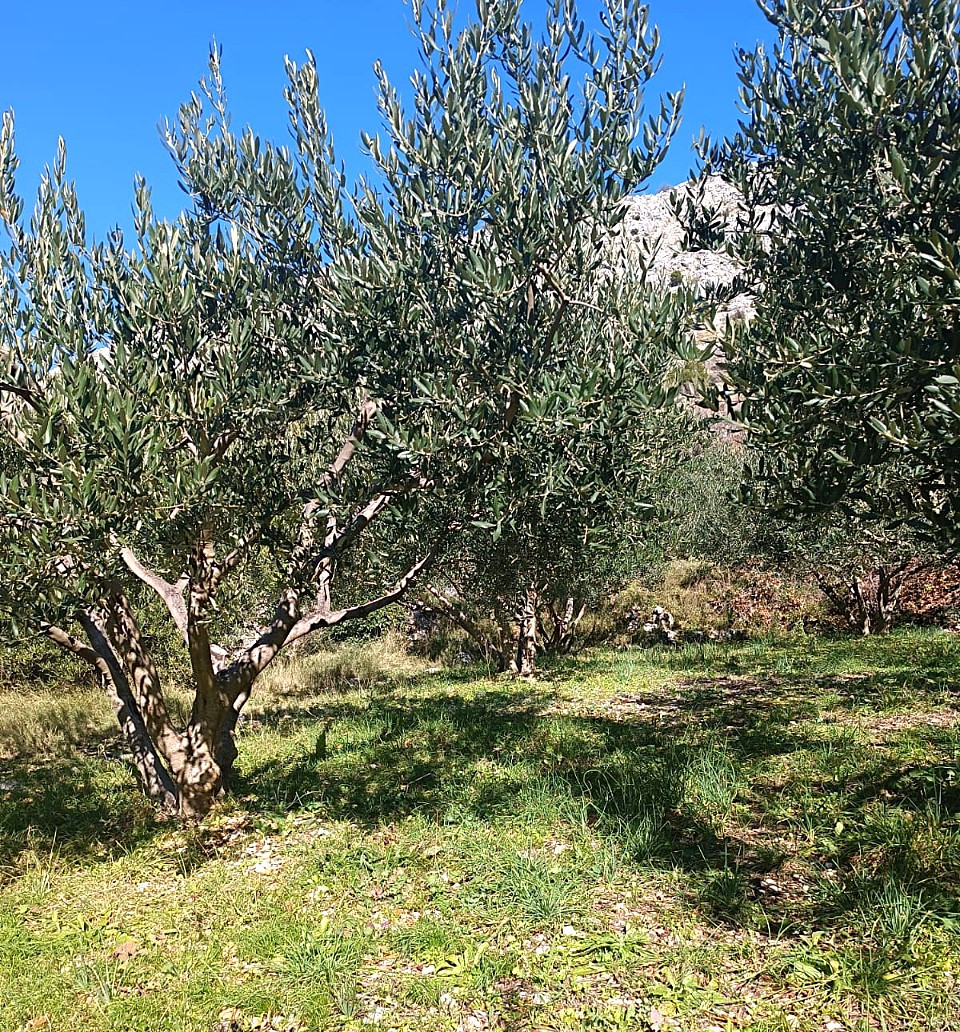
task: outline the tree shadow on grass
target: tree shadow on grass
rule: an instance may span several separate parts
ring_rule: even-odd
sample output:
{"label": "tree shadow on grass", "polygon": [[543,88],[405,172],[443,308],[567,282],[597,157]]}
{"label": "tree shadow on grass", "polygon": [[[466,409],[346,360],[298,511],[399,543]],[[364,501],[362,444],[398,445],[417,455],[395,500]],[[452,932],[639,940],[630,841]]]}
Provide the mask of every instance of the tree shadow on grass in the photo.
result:
{"label": "tree shadow on grass", "polygon": [[106,859],[150,839],[164,823],[155,808],[139,792],[131,770],[118,758],[98,754],[77,754],[65,759],[45,759],[24,763],[6,762],[0,766],[0,883],[20,876],[26,862],[36,863],[38,858],[59,858],[85,862],[91,859]]}
{"label": "tree shadow on grass", "polygon": [[[529,806],[531,792],[546,806],[577,813],[591,826],[623,829],[629,839],[636,823],[655,819],[663,834],[657,848],[664,859],[708,865],[727,849],[708,821],[694,818],[682,802],[691,767],[705,780],[704,791],[735,792],[730,784],[711,785],[710,778],[731,781],[733,768],[705,769],[700,759],[717,748],[711,729],[720,723],[720,716],[703,717],[702,697],[694,694],[646,716],[641,711],[626,718],[620,706],[610,716],[566,713],[558,693],[545,690],[517,692],[493,688],[466,699],[451,693],[416,699],[397,692],[381,695],[358,710],[343,702],[330,708],[332,720],[325,757],[303,752],[242,770],[238,787],[258,809],[280,813],[310,805],[329,818],[373,826],[415,815],[444,823],[462,819],[493,822],[512,818]],[[740,706],[736,710],[741,732],[730,744],[731,755],[740,760],[786,753],[809,746],[812,742],[784,713],[795,715],[793,709]],[[258,719],[269,726],[271,715],[267,712]]]}
{"label": "tree shadow on grass", "polygon": [[[248,726],[299,734],[297,749],[272,739],[275,754],[250,766],[242,741],[238,793],[249,810],[271,818],[308,807],[329,821],[348,820],[366,829],[413,816],[450,825],[465,820],[491,824],[520,819],[580,821],[626,862],[674,867],[690,873],[688,892],[707,918],[736,924],[761,911],[769,929],[838,918],[837,914],[863,912],[877,886],[865,878],[819,901],[796,898],[782,889],[764,897],[763,876],[781,869],[786,853],[758,810],[750,839],[724,833],[716,814],[752,793],[742,773],[759,762],[822,746],[816,723],[822,696],[850,679],[807,679],[797,675],[695,676],[685,684],[626,691],[584,713],[570,699],[574,673],[555,669],[535,686],[476,683],[476,670],[464,670],[459,679],[474,686],[468,696],[447,690],[453,678],[445,672],[440,693],[431,678],[400,681],[362,698],[332,698],[312,713],[298,713],[282,703],[257,715]],[[43,763],[6,765],[0,776],[18,787],[0,793],[0,867],[15,877],[22,853],[53,851],[76,858],[99,858],[147,842],[162,826],[116,760],[107,765],[89,756]],[[903,770],[895,757],[880,756],[869,766],[871,785],[895,785]],[[877,796],[848,791],[850,829],[859,829]],[[936,889],[948,906],[954,884],[945,882]],[[317,746],[306,743],[302,731],[317,726]],[[320,727],[331,721],[321,748]],[[813,792],[830,790],[808,781]]]}
{"label": "tree shadow on grass", "polygon": [[[890,802],[911,807],[923,804],[922,773],[911,778],[912,797],[894,798],[889,788],[903,782],[903,765],[895,755],[871,751],[851,778],[795,772],[796,786],[810,793],[817,844],[802,859],[803,877],[779,827],[753,800],[756,819],[745,830],[724,834],[711,812],[752,794],[753,787],[738,782],[737,768],[804,750],[825,750],[815,699],[825,691],[823,682],[708,678],[677,688],[625,693],[612,699],[605,715],[564,712],[565,699],[545,685],[522,694],[493,688],[465,698],[452,694],[410,698],[399,691],[373,699],[359,714],[339,705],[325,757],[301,754],[250,769],[243,784],[257,808],[278,813],[309,806],[328,818],[370,827],[416,815],[440,823],[522,820],[539,806],[544,820],[579,819],[627,861],[686,870],[689,898],[708,919],[732,925],[748,923],[773,935],[844,922],[844,914],[865,922],[891,880],[945,916],[958,910],[956,866],[939,874],[909,843],[900,843],[900,859],[853,878],[865,847],[894,856],[890,833],[872,821],[870,806],[885,792]],[[835,842],[831,806],[842,799],[847,831]],[[942,728],[927,728],[931,746],[943,746]],[[362,716],[364,734],[350,734],[350,724]],[[954,799],[937,788],[945,805]]]}

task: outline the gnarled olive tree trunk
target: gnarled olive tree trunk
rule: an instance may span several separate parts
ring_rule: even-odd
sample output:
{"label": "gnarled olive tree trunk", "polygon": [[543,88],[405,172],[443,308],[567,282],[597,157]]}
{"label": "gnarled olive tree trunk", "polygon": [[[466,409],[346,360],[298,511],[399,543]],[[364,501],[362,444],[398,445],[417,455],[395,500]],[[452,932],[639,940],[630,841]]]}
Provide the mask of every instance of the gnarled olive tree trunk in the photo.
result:
{"label": "gnarled olive tree trunk", "polygon": [[113,707],[132,764],[145,793],[166,810],[190,818],[203,818],[228,784],[237,753],[232,738],[241,707],[248,697],[250,677],[230,668],[215,672],[212,662],[207,662],[207,675],[194,681],[194,704],[185,725],[178,726],[168,709],[158,670],[146,646],[126,595],[117,589],[100,603],[77,614],[87,639],[86,643],[51,624],[43,627],[50,640],[88,661],[96,670]]}
{"label": "gnarled olive tree trunk", "polygon": [[[334,610],[331,603],[331,585],[337,558],[391,502],[391,493],[376,493],[342,526],[317,497],[305,504],[287,569],[289,587],[281,593],[271,620],[255,638],[231,654],[211,640],[209,626],[221,580],[236,567],[261,532],[256,526],[220,560],[216,555],[211,528],[201,528],[185,561],[186,571],[173,583],[142,563],[130,548],[113,541],[125,570],[160,597],[186,648],[191,665],[193,702],[187,721],[178,725],[167,706],[159,671],[145,643],[127,593],[117,578],[101,584],[102,597],[76,614],[87,642],[50,623],[41,627],[50,640],[88,662],[96,671],[108,694],[139,780],[148,796],[184,818],[200,819],[207,814],[219,796],[230,789],[238,753],[234,731],[257,679],[283,648],[318,630],[365,617],[400,600],[435,555],[440,538],[384,594],[353,606]],[[322,481],[323,488],[336,483],[354,453],[376,409],[367,402]]]}
{"label": "gnarled olive tree trunk", "polygon": [[537,654],[541,651],[559,654],[569,652],[573,645],[577,629],[586,613],[586,605],[578,607],[574,598],[568,596],[562,603],[546,593],[546,587],[530,586],[519,599],[496,598],[484,608],[470,602],[460,587],[450,586],[446,589],[428,583],[424,589],[430,600],[430,608],[464,631],[479,648],[485,660],[495,666],[499,673],[510,672],[518,676],[529,677],[535,675]]}
{"label": "gnarled olive tree trunk", "polygon": [[516,651],[511,668],[518,676],[530,678],[535,671],[537,648],[537,613],[538,593],[535,586],[531,586],[527,589],[522,605],[517,614]]}
{"label": "gnarled olive tree trunk", "polygon": [[191,661],[193,702],[187,721],[178,725],[169,710],[158,670],[145,642],[127,595],[118,584],[112,584],[101,600],[76,614],[86,642],[53,624],[42,625],[48,639],[88,662],[96,670],[113,707],[134,768],[145,793],[165,809],[188,819],[202,819],[224,792],[230,791],[238,750],[233,736],[241,713],[257,679],[283,647],[319,629],[366,616],[400,599],[432,555],[416,562],[385,595],[352,607],[332,611],[329,602],[329,584],[323,581],[317,593],[317,608],[301,617],[296,591],[283,593],[271,622],[254,641],[231,656],[209,639],[207,616],[221,570],[213,561],[211,548],[202,541],[187,576],[175,585],[168,584],[124,550],[126,565],[163,597],[187,647]]}
{"label": "gnarled olive tree trunk", "polygon": [[877,563],[865,572],[854,572],[845,577],[831,577],[822,571],[814,571],[814,576],[820,589],[855,633],[865,636],[887,633],[893,626],[899,607],[901,594],[908,577],[924,567],[918,560],[893,564]]}
{"label": "gnarled olive tree trunk", "polygon": [[578,610],[575,598],[568,596],[562,606],[554,599],[548,599],[544,605],[545,612],[538,615],[538,622],[542,632],[543,643],[546,650],[559,654],[569,653],[574,644],[577,630],[586,612],[586,604],[581,604]]}

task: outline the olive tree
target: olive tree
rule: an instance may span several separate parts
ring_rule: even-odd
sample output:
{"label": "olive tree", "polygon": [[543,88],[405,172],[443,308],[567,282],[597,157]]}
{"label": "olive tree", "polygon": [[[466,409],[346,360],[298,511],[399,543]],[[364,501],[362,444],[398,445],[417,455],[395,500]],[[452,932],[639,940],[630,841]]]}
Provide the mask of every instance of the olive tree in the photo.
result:
{"label": "olive tree", "polygon": [[426,585],[432,602],[492,651],[498,665],[527,675],[533,671],[539,613],[553,609],[551,635],[566,641],[579,606],[570,595],[588,584],[588,554],[612,538],[617,511],[645,480],[656,438],[649,415],[671,400],[670,358],[695,349],[684,297],[661,298],[648,287],[642,262],[625,279],[611,244],[611,230],[625,216],[624,200],[640,187],[660,161],[676,125],[680,97],[669,97],[645,116],[641,90],[657,66],[657,32],[648,30],[646,9],[635,2],[603,5],[604,33],[590,37],[569,0],[557,0],[548,9],[545,36],[538,40],[520,21],[518,2],[478,3],[476,23],[455,35],[449,5],[441,2],[421,21],[420,50],[433,57],[429,74],[415,76],[410,109],[381,77],[386,140],[367,140],[391,201],[389,217],[375,227],[369,251],[384,350],[402,353],[402,366],[409,371],[404,393],[422,412],[407,448],[430,464],[432,479],[449,482],[442,467],[451,462],[459,469],[454,510],[464,527]]}
{"label": "olive tree", "polygon": [[[537,429],[529,454],[530,461],[566,475],[562,492],[528,492],[532,474],[523,462],[511,466],[517,500],[511,521],[498,535],[482,528],[459,537],[438,564],[421,579],[414,593],[429,607],[465,632],[487,661],[500,670],[531,676],[537,652],[566,653],[573,647],[583,618],[622,586],[639,538],[656,535],[663,513],[658,490],[668,468],[677,469],[685,459],[694,419],[678,404],[652,410],[641,408],[653,383],[669,382],[671,350],[652,339],[646,349],[647,361],[630,367],[636,411],[626,425],[610,429],[601,421],[585,420],[585,426],[562,427],[551,437]],[[599,400],[607,394],[605,379],[610,369],[585,371]],[[678,321],[685,319],[685,309],[678,305],[673,310]],[[619,292],[620,303],[626,305],[628,294]]]}
{"label": "olive tree", "polygon": [[[364,335],[364,382],[380,406],[372,437],[414,463],[448,523],[444,558],[427,587],[435,603],[475,628],[475,603],[495,597],[501,664],[530,674],[536,645],[535,614],[544,578],[573,580],[586,552],[606,536],[616,507],[643,481],[655,440],[649,418],[677,393],[672,367],[697,353],[685,293],[665,297],[650,289],[640,260],[625,277],[610,232],[625,214],[624,200],[643,185],[661,159],[677,124],[680,97],[669,97],[645,115],[642,89],[657,67],[657,38],[640,3],[606,5],[603,35],[593,38],[569,1],[550,4],[542,38],[522,22],[518,2],[477,3],[475,20],[455,32],[451,4],[413,5],[424,70],[414,75],[408,104],[378,68],[383,132],[364,139],[378,174],[356,197],[360,257],[339,280],[341,313]],[[309,63],[292,71],[292,124],[300,155],[313,162],[323,135],[315,72]],[[241,213],[269,253],[296,271],[319,268],[309,240],[291,248],[285,213],[260,209]],[[243,210],[244,197],[220,193],[221,211]]]}
{"label": "olive tree", "polygon": [[729,243],[742,264],[743,276],[733,289],[753,292],[757,311],[748,330],[727,336],[727,370],[731,399],[762,459],[754,484],[757,495],[791,510],[860,509],[894,519],[914,519],[946,549],[960,542],[957,506],[960,486],[960,120],[960,13],[954,0],[861,0],[832,6],[809,0],[766,0],[760,5],[779,34],[775,46],[739,55],[743,116],[738,134],[708,152],[707,171],[721,171],[743,191],[741,220]]}
{"label": "olive tree", "polygon": [[886,633],[892,629],[900,613],[901,596],[910,578],[935,564],[937,557],[927,542],[921,541],[904,525],[890,526],[863,514],[830,519],[818,518],[806,531],[810,538],[803,543],[800,555],[801,568],[809,570],[820,589],[851,631],[864,636]]}
{"label": "olive tree", "polygon": [[[200,204],[171,223],[154,218],[145,185],[137,191],[137,241],[128,251],[117,235],[103,245],[89,245],[61,155],[45,177],[29,225],[13,190],[12,120],[7,117],[0,142],[4,176],[3,205],[10,244],[4,263],[2,325],[8,431],[3,453],[3,597],[18,626],[38,626],[52,641],[91,662],[106,685],[141,779],[150,793],[186,814],[203,814],[230,776],[235,721],[257,677],[283,647],[316,629],[367,615],[398,598],[430,554],[426,543],[391,588],[337,608],[329,591],[334,564],[379,513],[412,489],[416,470],[367,455],[361,472],[353,461],[375,408],[356,383],[350,356],[336,347],[335,330],[293,317],[291,292],[242,232],[216,224]],[[241,572],[252,548],[267,549],[283,570],[272,617],[240,648],[228,652],[210,637],[211,621],[229,582]],[[132,600],[140,584],[159,595],[189,654],[195,702],[185,727],[171,715]]]}
{"label": "olive tree", "polygon": [[[210,75],[163,133],[190,204],[174,222],[155,217],[144,182],[136,192],[136,239],[90,243],[62,153],[43,179],[32,219],[16,191],[12,116],[5,116],[0,141],[0,215],[8,237],[0,281],[3,422],[2,601],[13,619],[90,662],[106,686],[146,790],[186,816],[202,816],[230,782],[236,721],[258,677],[284,647],[318,630],[368,615],[400,599],[434,558],[467,533],[509,534],[533,497],[549,512],[576,482],[570,504],[581,507],[594,473],[579,447],[628,438],[637,415],[668,400],[670,389],[633,371],[668,346],[683,355],[695,347],[669,301],[653,306],[643,293],[624,307],[607,271],[603,242],[622,213],[621,202],[650,176],[676,127],[679,98],[669,98],[645,116],[643,91],[657,64],[657,39],[642,3],[610,0],[598,36],[587,33],[570,0],[554,0],[541,38],[522,21],[516,0],[478,0],[474,17],[455,33],[451,5],[412,6],[421,53],[409,114],[382,69],[378,69],[383,131],[365,139],[378,176],[351,193],[334,156],[319,100],[314,62],[288,63],[291,148],[232,129],[215,50]],[[189,655],[193,704],[185,723],[173,718],[135,606],[144,587],[160,598]],[[271,617],[232,649],[215,639],[216,616],[251,557],[272,562],[278,587]],[[550,436],[575,460],[558,465],[556,448],[536,450]]]}

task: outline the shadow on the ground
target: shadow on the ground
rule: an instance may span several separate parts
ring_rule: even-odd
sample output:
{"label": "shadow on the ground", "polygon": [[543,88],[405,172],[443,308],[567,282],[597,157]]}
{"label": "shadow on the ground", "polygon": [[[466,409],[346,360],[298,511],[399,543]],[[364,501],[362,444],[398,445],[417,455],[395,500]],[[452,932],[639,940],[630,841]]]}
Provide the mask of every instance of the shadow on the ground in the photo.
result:
{"label": "shadow on the ground", "polygon": [[132,774],[118,756],[105,750],[91,751],[59,759],[44,758],[29,763],[12,761],[0,764],[0,883],[16,876],[27,866],[48,862],[55,856],[88,859],[106,859],[150,839],[164,823],[156,810],[138,791]]}
{"label": "shadow on the ground", "polygon": [[[810,794],[805,865],[823,868],[825,891],[793,881],[788,869],[794,847],[767,810],[748,774],[760,765],[823,746],[817,723],[824,697],[853,712],[869,703],[878,678],[915,697],[942,693],[942,677],[927,668],[906,686],[902,670],[860,676],[797,672],[708,674],[691,663],[685,684],[625,691],[605,703],[579,708],[570,690],[579,665],[572,662],[549,671],[536,686],[488,682],[463,696],[449,690],[451,674],[443,674],[443,692],[431,691],[431,678],[396,683],[359,700],[347,696],[299,717],[283,704],[255,716],[258,727],[300,731],[319,720],[330,723],[324,747],[304,747],[255,766],[245,765],[242,738],[237,793],[250,810],[271,817],[309,806],[328,820],[346,820],[371,828],[415,814],[440,823],[505,821],[540,811],[546,819],[580,820],[623,860],[688,870],[690,896],[710,918],[734,924],[761,916],[768,930],[781,931],[800,923],[808,927],[870,906],[883,880],[882,863],[872,877],[853,876],[857,848],[891,849],[889,832],[871,828],[868,811],[879,801],[919,812],[934,802],[943,809],[956,801],[949,771],[908,769],[895,753],[878,752],[845,777],[804,774],[803,789]],[[6,766],[0,772],[0,878],[15,876],[27,851],[94,858],[130,849],[156,834],[161,826],[114,759],[106,766],[93,756]],[[891,852],[890,871],[939,900],[942,909],[960,909],[956,899],[956,863],[934,872],[910,854],[905,838],[899,858]],[[751,809],[750,836],[725,833],[715,811],[738,804]],[[946,729],[918,724],[913,733],[942,746]],[[831,807],[842,794],[845,821],[837,822]],[[459,674],[464,683],[475,681],[476,670]],[[792,786],[784,782],[777,790],[788,796]]]}

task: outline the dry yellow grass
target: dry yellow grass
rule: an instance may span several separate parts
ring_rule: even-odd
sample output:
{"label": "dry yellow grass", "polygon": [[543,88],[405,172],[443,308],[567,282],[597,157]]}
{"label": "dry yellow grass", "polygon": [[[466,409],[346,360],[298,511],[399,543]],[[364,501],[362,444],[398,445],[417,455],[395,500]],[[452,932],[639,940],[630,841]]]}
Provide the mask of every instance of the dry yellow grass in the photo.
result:
{"label": "dry yellow grass", "polygon": [[[118,727],[106,696],[95,686],[70,686],[54,691],[39,687],[0,690],[0,758],[9,759],[21,756],[57,754],[79,745],[91,746],[114,736]],[[314,696],[334,691],[370,688],[383,681],[422,673],[428,664],[411,656],[404,650],[402,636],[390,633],[380,639],[367,642],[347,643],[310,653],[302,652],[283,657],[267,671],[257,686],[250,705],[251,712],[266,708],[275,708],[285,700],[296,699],[303,702]],[[173,685],[167,692],[168,703],[177,718],[185,716],[190,704],[189,694],[180,686]]]}

